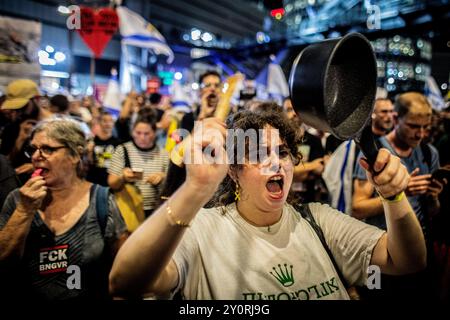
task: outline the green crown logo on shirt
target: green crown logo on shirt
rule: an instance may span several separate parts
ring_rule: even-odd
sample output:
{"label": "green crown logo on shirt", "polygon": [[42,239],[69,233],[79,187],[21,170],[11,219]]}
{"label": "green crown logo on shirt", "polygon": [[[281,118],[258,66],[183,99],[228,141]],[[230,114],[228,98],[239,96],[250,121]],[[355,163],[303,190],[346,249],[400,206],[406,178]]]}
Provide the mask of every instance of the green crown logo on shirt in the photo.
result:
{"label": "green crown logo on shirt", "polygon": [[283,268],[279,263],[278,265],[278,270],[274,267],[272,268],[274,272],[270,272],[270,274],[276,278],[284,287],[288,287],[294,284],[294,283],[293,270],[292,272],[293,267],[294,266],[290,265],[290,271],[288,268],[287,264],[284,264],[284,271]]}

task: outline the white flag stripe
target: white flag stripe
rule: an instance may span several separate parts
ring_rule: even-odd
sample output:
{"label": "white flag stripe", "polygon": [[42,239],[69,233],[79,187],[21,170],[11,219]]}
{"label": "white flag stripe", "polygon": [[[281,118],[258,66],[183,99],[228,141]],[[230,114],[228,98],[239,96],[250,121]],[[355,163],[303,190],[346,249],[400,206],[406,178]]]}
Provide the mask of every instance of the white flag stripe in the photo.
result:
{"label": "white flag stripe", "polygon": [[275,97],[280,97],[285,98],[289,96],[289,87],[283,72],[279,64],[270,63],[268,67],[267,92],[271,95]]}
{"label": "white flag stripe", "polygon": [[174,60],[174,53],[167,44],[164,38],[155,27],[138,14],[120,5],[117,10],[119,21],[120,32],[123,38],[122,40],[122,44],[136,46],[153,50],[156,54],[160,54],[168,56],[167,62],[170,63]]}
{"label": "white flag stripe", "polygon": [[443,98],[439,88],[435,80],[432,76],[428,76],[426,80],[425,89],[425,95],[427,96],[428,100],[434,110],[440,111],[444,109],[445,107],[445,102]]}

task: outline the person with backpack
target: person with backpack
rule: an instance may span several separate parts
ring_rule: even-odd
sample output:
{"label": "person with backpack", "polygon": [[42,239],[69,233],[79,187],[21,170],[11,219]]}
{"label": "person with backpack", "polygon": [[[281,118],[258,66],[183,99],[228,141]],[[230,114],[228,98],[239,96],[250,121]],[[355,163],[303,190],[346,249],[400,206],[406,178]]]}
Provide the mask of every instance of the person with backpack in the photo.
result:
{"label": "person with backpack", "polygon": [[[381,195],[389,226],[386,232],[345,215],[330,207],[319,203],[296,204],[287,198],[292,183],[294,167],[302,159],[297,147],[302,138],[283,113],[268,112],[260,113],[241,111],[230,117],[227,125],[216,118],[209,118],[197,124],[192,134],[186,141],[184,157],[187,172],[185,181],[167,201],[131,235],[118,252],[110,276],[110,287],[113,294],[124,297],[140,295],[169,296],[179,291],[185,299],[289,299],[297,300],[318,299],[349,299],[344,283],[349,286],[366,284],[370,264],[378,266],[381,272],[395,274],[414,272],[425,267],[426,260],[425,247],[421,228],[404,193],[410,177],[398,158],[385,149],[381,149],[374,164],[377,175],[372,174],[366,161],[361,160],[371,182]],[[208,209],[202,207],[212,198],[213,207]]]}
{"label": "person with backpack", "polygon": [[41,301],[75,299],[108,299],[108,275],[114,255],[127,236],[126,227],[112,196],[106,188],[87,182],[83,177],[83,160],[86,147],[85,134],[75,121],[60,119],[50,119],[39,123],[32,131],[30,144],[26,151],[31,160],[35,170],[31,178],[19,189],[14,190],[8,195],[0,215],[0,296],[4,299],[29,299]]}

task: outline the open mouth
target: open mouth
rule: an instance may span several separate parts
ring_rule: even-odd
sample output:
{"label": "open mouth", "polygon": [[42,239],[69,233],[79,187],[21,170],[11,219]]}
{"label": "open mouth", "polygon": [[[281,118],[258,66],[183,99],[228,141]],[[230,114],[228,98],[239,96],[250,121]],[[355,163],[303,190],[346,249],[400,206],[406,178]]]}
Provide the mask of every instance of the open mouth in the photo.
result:
{"label": "open mouth", "polygon": [[277,175],[272,177],[271,177],[266,184],[266,188],[272,197],[278,199],[283,197],[283,190],[284,180],[282,176],[281,175]]}
{"label": "open mouth", "polygon": [[36,170],[39,169],[40,169],[40,171],[39,175],[44,177],[45,176],[48,174],[49,170],[47,168],[37,167],[36,166]]}

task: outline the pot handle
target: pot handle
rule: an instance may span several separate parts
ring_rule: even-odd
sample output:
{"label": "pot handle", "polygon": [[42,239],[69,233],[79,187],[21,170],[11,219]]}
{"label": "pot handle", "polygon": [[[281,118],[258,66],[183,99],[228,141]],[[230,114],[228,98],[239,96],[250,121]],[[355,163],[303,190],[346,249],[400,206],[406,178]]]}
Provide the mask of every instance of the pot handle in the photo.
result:
{"label": "pot handle", "polygon": [[366,159],[372,169],[377,157],[379,149],[370,125],[366,125],[358,137],[355,138],[355,141],[359,147]]}
{"label": "pot handle", "polygon": [[[377,142],[373,133],[370,125],[366,125],[359,136],[355,137],[355,141],[366,158],[369,164],[374,175],[375,176],[381,172],[384,168],[377,172],[373,171],[373,166],[376,160],[378,154],[379,148]],[[396,196],[392,196],[386,199],[393,200]]]}

